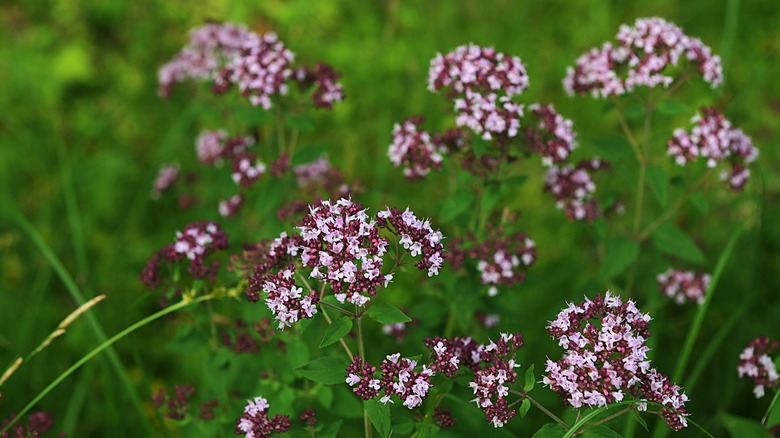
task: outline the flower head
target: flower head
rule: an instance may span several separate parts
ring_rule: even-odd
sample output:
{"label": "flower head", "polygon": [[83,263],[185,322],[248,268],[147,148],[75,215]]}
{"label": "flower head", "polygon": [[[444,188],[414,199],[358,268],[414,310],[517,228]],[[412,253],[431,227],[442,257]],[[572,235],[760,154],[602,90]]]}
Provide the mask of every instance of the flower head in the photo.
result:
{"label": "flower head", "polygon": [[552,105],[533,104],[528,107],[529,116],[537,121],[536,125],[532,124],[527,126],[525,132],[525,141],[529,148],[541,156],[543,164],[548,167],[555,163],[560,163],[566,161],[572,151],[577,146],[576,139],[576,133],[573,129],[572,121],[565,118],[556,111]]}
{"label": "flower head", "polygon": [[236,424],[235,432],[238,436],[244,434],[246,438],[260,438],[267,437],[276,432],[281,433],[287,432],[291,426],[288,415],[276,415],[272,418],[268,418],[268,413],[269,405],[266,399],[260,397],[256,397],[252,400],[247,400],[247,404],[244,409],[244,414],[239,417]]}
{"label": "flower head", "polygon": [[777,366],[769,355],[778,350],[779,346],[778,342],[765,337],[760,337],[751,341],[739,357],[740,362],[737,368],[740,378],[748,378],[752,380],[754,384],[754,393],[757,399],[764,396],[766,388],[776,388],[780,382],[780,376],[778,375]]}
{"label": "flower head", "polygon": [[678,386],[652,368],[647,355],[649,349],[647,345],[649,316],[640,312],[631,300],[625,302],[608,292],[603,297],[599,295],[593,300],[587,299],[581,304],[570,304],[558,314],[554,321],[550,321],[547,327],[550,334],[564,350],[564,356],[556,362],[548,359],[543,383],[564,398],[564,403],[575,408],[585,406],[600,407],[621,401],[627,396],[632,396],[640,400],[654,402],[663,405],[660,413],[670,427],[676,430],[686,425],[684,403],[688,399]]}
{"label": "flower head", "polygon": [[544,190],[555,197],[557,207],[565,211],[570,220],[585,220],[591,223],[600,214],[597,203],[593,196],[596,186],[591,177],[591,172],[609,168],[609,164],[597,158],[587,161],[582,161],[575,166],[571,165],[558,166],[554,165],[550,167],[545,177]]}
{"label": "flower head", "polygon": [[424,177],[433,170],[441,169],[444,148],[437,146],[428,132],[419,130],[419,126],[423,121],[422,117],[414,117],[394,126],[392,136],[392,142],[387,152],[391,162],[395,167],[404,166],[403,172],[405,176],[411,179]]}
{"label": "flower head", "polygon": [[742,190],[747,182],[750,172],[747,166],[758,157],[758,149],[754,147],[750,138],[744,134],[742,130],[733,127],[723,114],[713,108],[702,108],[700,113],[692,118],[693,127],[689,132],[679,128],[674,131],[673,136],[668,142],[668,154],[673,157],[678,165],[683,166],[700,158],[705,159],[708,167],[713,168],[721,161],[728,161],[731,166],[731,171],[722,173],[721,178],[726,181],[731,189],[737,191]]}
{"label": "flower head", "polygon": [[622,25],[617,35],[617,44],[606,43],[600,48],[594,48],[578,58],[575,67],[568,67],[564,87],[568,94],[590,94],[594,97],[601,98],[629,93],[640,87],[669,87],[676,79],[669,75],[669,70],[684,61],[694,64],[706,82],[715,87],[722,82],[723,76],[720,58],[711,54],[711,49],[698,39],[685,35],[679,27],[660,18],[642,18],[636,20],[633,26]]}
{"label": "flower head", "polygon": [[704,301],[704,295],[709,286],[711,278],[709,274],[696,273],[691,271],[677,270],[670,268],[665,272],[657,275],[657,279],[661,292],[668,297],[674,299],[678,304],[682,304],[686,302],[696,302],[701,305]]}

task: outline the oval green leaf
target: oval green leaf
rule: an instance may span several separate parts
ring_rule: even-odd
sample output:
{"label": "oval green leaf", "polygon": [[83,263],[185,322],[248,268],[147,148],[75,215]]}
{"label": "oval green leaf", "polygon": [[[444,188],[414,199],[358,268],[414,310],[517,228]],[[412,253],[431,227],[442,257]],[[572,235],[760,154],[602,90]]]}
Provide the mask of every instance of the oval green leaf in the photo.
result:
{"label": "oval green leaf", "polygon": [[401,311],[394,306],[384,303],[374,303],[367,312],[367,315],[372,319],[383,324],[392,324],[411,321],[411,319]]}
{"label": "oval green leaf", "polygon": [[352,319],[346,315],[332,322],[332,324],[326,330],[319,347],[322,348],[331,345],[336,342],[337,342],[351,331],[353,324]]}

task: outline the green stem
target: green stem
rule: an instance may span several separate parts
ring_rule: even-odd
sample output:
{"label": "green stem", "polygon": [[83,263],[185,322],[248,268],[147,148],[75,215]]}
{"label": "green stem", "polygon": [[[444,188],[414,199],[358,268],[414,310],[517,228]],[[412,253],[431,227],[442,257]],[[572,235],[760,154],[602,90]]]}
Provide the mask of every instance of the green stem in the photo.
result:
{"label": "green stem", "polygon": [[[14,208],[9,206],[8,210],[10,214],[25,231],[42,253],[66,287],[73,300],[80,306],[87,301],[74,280],[43,238],[28,220]],[[121,380],[126,393],[131,400],[139,415],[141,422],[149,435],[153,435],[154,431],[146,416],[141,400],[120,360],[116,350],[109,346],[107,353],[109,361]],[[105,343],[108,338],[102,326],[92,310],[84,313],[99,342]]]}
{"label": "green stem", "polygon": [[640,232],[637,238],[639,242],[646,240],[655,230],[666,222],[701,186],[706,180],[710,172],[704,172],[698,179],[688,186],[688,188],[684,194],[679,198],[668,208],[652,222]]}
{"label": "green stem", "polygon": [[[362,360],[365,360],[365,354],[363,338],[362,321],[361,316],[356,318],[357,325],[358,343],[359,355]],[[373,432],[369,416],[364,402],[363,407],[364,429],[364,434],[365,438],[371,438]]]}
{"label": "green stem", "polygon": [[637,403],[637,401],[631,400],[617,403],[604,407],[598,408],[591,411],[587,414],[583,416],[570,428],[565,433],[562,438],[570,438],[591,419],[601,414],[610,408],[614,408],[618,407]]}
{"label": "green stem", "polygon": [[711,302],[719,280],[738,238],[742,231],[741,227],[736,229],[721,255],[712,276],[704,301],[697,310],[692,326],[687,335],[684,345],[677,362],[673,376],[673,381],[678,382],[682,379],[683,373],[692,352],[694,344],[699,332],[709,306]]}
{"label": "green stem", "polygon": [[185,300],[157,312],[133,324],[112,337],[103,342],[97,347],[83,357],[60,375],[29,402],[0,432],[3,433],[12,427],[15,422],[22,418],[36,404],[63,381],[91,359],[103,351],[109,349],[116,342],[133,332],[151,322],[176,311],[193,304],[212,299],[212,296],[207,295],[188,301]]}
{"label": "green stem", "polygon": [[768,407],[766,412],[763,417],[762,420],[761,424],[768,427],[767,422],[769,416],[772,411],[772,409],[778,400],[778,397],[780,397],[780,390],[776,390],[773,398]]}

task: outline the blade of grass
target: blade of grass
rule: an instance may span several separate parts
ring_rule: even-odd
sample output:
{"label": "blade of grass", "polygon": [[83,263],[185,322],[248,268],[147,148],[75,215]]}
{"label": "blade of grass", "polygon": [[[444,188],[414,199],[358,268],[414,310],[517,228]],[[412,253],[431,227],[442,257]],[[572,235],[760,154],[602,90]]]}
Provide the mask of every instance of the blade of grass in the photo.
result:
{"label": "blade of grass", "polygon": [[87,396],[93,384],[94,372],[94,366],[85,368],[84,371],[79,378],[74,390],[71,394],[63,419],[62,426],[62,431],[68,436],[76,436],[75,430],[77,425],[80,414]]}
{"label": "blade of grass", "polygon": [[[172,305],[138,321],[102,343],[97,347],[88,353],[61,374],[29,402],[0,432],[1,434],[9,429],[41,400],[50,392],[77,370],[94,357],[105,350],[112,351],[112,345],[126,336],[144,326],[160,318],[190,305],[209,300],[214,297],[206,295],[190,300],[184,300]],[[149,424],[151,434],[148,436],[153,436],[154,432]]]}
{"label": "blade of grass", "polygon": [[[705,296],[705,300],[698,308],[694,320],[688,333],[674,371],[672,381],[677,382],[681,381],[688,361],[692,353],[693,347],[710,304],[720,278],[737,240],[743,231],[743,229],[740,225],[734,232],[731,237],[719,258],[712,276],[711,281]],[[653,434],[653,438],[661,438],[667,435],[669,429],[662,425],[662,420],[659,419]]]}
{"label": "blade of grass", "polygon": [[686,338],[685,342],[673,374],[673,381],[678,382],[682,379],[684,371],[693,349],[693,346],[700,330],[709,306],[712,300],[719,280],[738,238],[743,231],[743,227],[738,227],[734,232],[722,253],[718,261],[712,276],[710,284],[706,294],[704,302],[698,307],[694,320]]}
{"label": "blade of grass", "polygon": [[81,217],[73,183],[70,163],[66,148],[62,139],[64,135],[59,118],[55,119],[55,128],[56,147],[61,173],[61,182],[65,203],[69,227],[76,259],[76,264],[80,278],[86,279],[88,274],[88,268]]}
{"label": "blade of grass", "polygon": [[[31,223],[18,211],[14,207],[6,209],[19,225],[29,236],[40,250],[66,287],[72,298],[79,306],[85,303],[86,299],[73,279],[49,246]],[[139,419],[148,433],[153,434],[153,429],[145,413],[141,400],[120,360],[118,355],[113,348],[109,348],[107,353],[110,362],[123,384],[127,395],[131,400],[139,415]],[[93,312],[89,311],[85,315],[97,337],[100,342],[106,342],[107,336],[102,326]]]}

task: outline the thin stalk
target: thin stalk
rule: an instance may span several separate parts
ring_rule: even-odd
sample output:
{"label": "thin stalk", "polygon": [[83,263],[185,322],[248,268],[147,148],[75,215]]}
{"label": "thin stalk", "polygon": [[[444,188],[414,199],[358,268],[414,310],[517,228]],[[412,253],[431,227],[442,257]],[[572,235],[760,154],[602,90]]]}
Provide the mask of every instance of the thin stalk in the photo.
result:
{"label": "thin stalk", "polygon": [[[351,350],[346,343],[342,337],[340,340],[339,338],[340,343],[345,351],[348,355],[350,360],[354,360],[354,355]],[[331,318],[327,313],[324,308],[321,307],[322,313],[326,320],[329,326],[333,323]],[[324,303],[320,302],[320,305],[326,304],[328,303]]]}
{"label": "thin stalk", "polygon": [[566,423],[534,399],[526,394],[525,397],[536,407],[551,418],[558,423],[568,430],[570,428],[567,423]]}
{"label": "thin stalk", "polygon": [[631,409],[632,408],[628,407],[620,411],[605,418],[591,424],[590,426],[596,426],[607,422],[622,415],[631,410]]}
{"label": "thin stalk", "polygon": [[[359,355],[362,360],[365,360],[365,354],[363,338],[362,321],[361,316],[356,318],[357,325],[358,341]],[[363,406],[364,428],[364,436],[367,438],[371,438],[373,432],[369,416],[364,402]]]}
{"label": "thin stalk", "polygon": [[578,419],[574,425],[566,431],[562,438],[570,438],[575,435],[575,433],[585,426],[590,419],[595,417],[601,414],[609,408],[614,408],[618,407],[633,404],[638,402],[630,399],[629,401],[625,401],[592,410],[585,415]]}
{"label": "thin stalk", "polygon": [[214,297],[207,295],[190,300],[184,300],[166,308],[138,321],[102,343],[83,357],[62,373],[51,383],[32,399],[0,432],[0,435],[9,429],[38,403],[42,399],[67,378],[87,362],[100,353],[105,350],[109,350],[113,344],[140,328],[160,318],[190,305],[209,300]]}
{"label": "thin stalk", "polygon": [[338,311],[352,318],[356,318],[357,316],[353,313],[351,312],[334,305],[326,302],[320,302],[321,306],[326,306],[333,309]]}
{"label": "thin stalk", "polygon": [[691,184],[689,186],[685,193],[679,198],[668,208],[652,222],[640,232],[637,238],[640,242],[646,240],[655,230],[666,222],[701,186],[706,180],[710,172],[706,172]]}
{"label": "thin stalk", "polygon": [[780,397],[780,390],[776,390],[773,398],[768,407],[766,412],[763,417],[762,420],[761,424],[768,427],[767,422],[769,415],[772,411],[772,409],[778,400],[778,397]]}
{"label": "thin stalk", "polygon": [[[62,281],[74,301],[80,306],[87,301],[74,280],[64,266],[32,224],[19,212],[11,206],[10,214],[24,230],[39,249]],[[109,345],[107,353],[109,361],[117,373],[125,389],[126,394],[131,400],[147,433],[151,435],[155,432],[148,420],[141,400],[118,356],[115,349]],[[109,339],[93,311],[88,311],[85,315],[99,342],[105,342]]]}
{"label": "thin stalk", "polygon": [[735,230],[720,257],[712,276],[704,301],[698,308],[691,328],[688,333],[673,374],[673,381],[678,382],[682,379],[684,371],[693,349],[693,345],[697,337],[709,306],[711,302],[719,280],[738,238],[742,231],[741,226]]}

